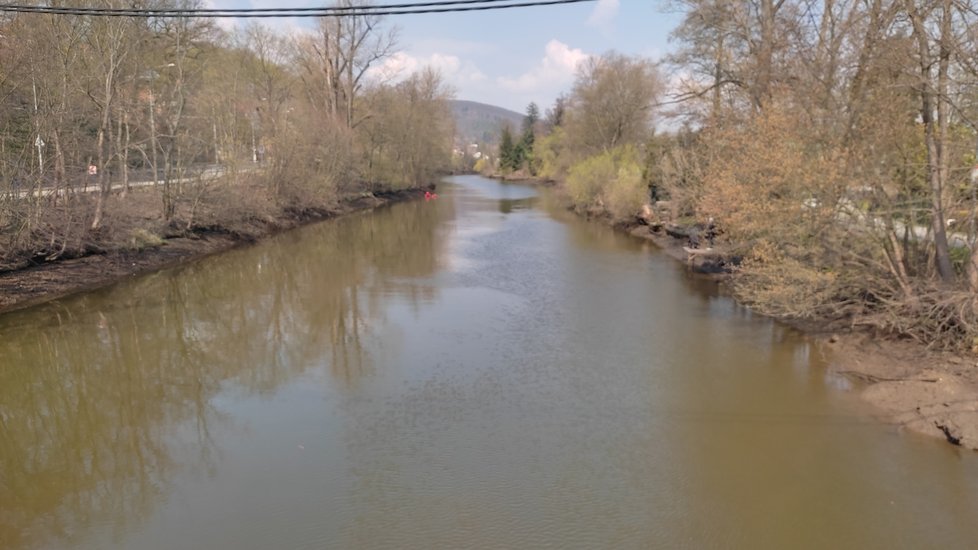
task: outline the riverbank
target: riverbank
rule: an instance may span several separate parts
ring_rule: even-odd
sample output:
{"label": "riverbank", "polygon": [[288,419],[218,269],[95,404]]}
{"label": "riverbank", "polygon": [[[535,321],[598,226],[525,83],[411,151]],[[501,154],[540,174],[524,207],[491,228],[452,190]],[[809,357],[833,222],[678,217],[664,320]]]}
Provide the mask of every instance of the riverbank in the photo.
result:
{"label": "riverbank", "polygon": [[[975,356],[932,351],[920,342],[881,337],[853,329],[839,330],[817,323],[789,323],[814,339],[825,356],[831,374],[849,380],[862,399],[879,410],[878,418],[903,430],[943,439],[953,444],[978,451],[978,360]],[[663,230],[653,231],[650,226],[637,223],[616,223],[608,216],[587,216],[635,237],[652,242],[665,254],[687,265],[699,277],[709,277],[721,282],[732,276],[722,256],[718,256],[717,263],[710,257],[690,257],[685,239],[673,237]],[[493,176],[504,181],[551,187],[556,184],[528,177],[508,178]]]}
{"label": "riverbank", "polygon": [[[201,222],[188,229],[179,229],[179,224],[172,223],[161,226],[150,217],[132,216],[128,226],[112,228],[115,233],[127,235],[126,239],[107,239],[76,257],[40,263],[0,272],[0,313],[27,307],[81,292],[104,287],[126,278],[186,263],[239,246],[249,244],[278,233],[304,225],[419,197],[422,191],[409,189],[375,194],[363,193],[344,197],[327,207],[311,209],[288,209],[266,212],[262,215],[237,215],[232,211],[223,211],[220,215],[202,216]],[[147,191],[142,197],[128,197],[127,206],[131,212],[138,212],[140,199],[147,203],[145,211],[153,211],[157,198]]]}
{"label": "riverbank", "polygon": [[[862,398],[880,411],[879,418],[904,430],[944,439],[953,444],[978,451],[978,362],[975,357],[936,352],[917,342],[881,338],[859,331],[836,332],[816,323],[796,327],[815,339],[829,366],[830,373],[848,379]],[[661,232],[653,232],[645,225],[619,226],[632,236],[653,242],[666,254],[681,262],[690,263],[683,241]],[[711,273],[700,266],[698,276],[708,276],[722,280],[728,275]]]}

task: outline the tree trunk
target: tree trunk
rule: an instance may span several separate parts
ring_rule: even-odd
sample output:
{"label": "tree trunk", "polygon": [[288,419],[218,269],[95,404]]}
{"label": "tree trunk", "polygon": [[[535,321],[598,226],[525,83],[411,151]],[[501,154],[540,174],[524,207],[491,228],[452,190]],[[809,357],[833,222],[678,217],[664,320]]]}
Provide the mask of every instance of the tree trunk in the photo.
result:
{"label": "tree trunk", "polygon": [[108,195],[108,189],[106,182],[104,166],[105,154],[104,150],[105,138],[105,131],[104,127],[100,127],[97,136],[97,162],[96,166],[98,171],[97,176],[97,196],[96,207],[92,223],[90,227],[92,231],[98,230],[101,226],[106,199]]}
{"label": "tree trunk", "polygon": [[946,178],[948,122],[946,93],[948,85],[948,75],[950,52],[947,42],[951,37],[949,0],[944,0],[941,20],[938,64],[938,75],[936,83],[932,81],[931,68],[933,64],[923,17],[913,0],[907,0],[907,8],[918,47],[920,76],[921,118],[924,125],[927,156],[927,174],[931,193],[932,225],[935,249],[935,266],[942,281],[946,283],[951,282],[954,277],[946,231],[944,207],[944,190]]}
{"label": "tree trunk", "polygon": [[106,77],[105,102],[103,106],[102,120],[97,135],[97,199],[95,212],[91,226],[91,231],[96,231],[101,227],[105,206],[111,187],[111,182],[107,177],[106,162],[107,158],[106,151],[106,135],[110,129],[110,110],[112,71]]}
{"label": "tree trunk", "polygon": [[56,130],[52,133],[55,156],[54,176],[58,193],[63,192],[65,196],[65,200],[67,203],[69,192],[68,194],[69,185],[67,181],[64,157],[64,153],[61,142],[60,130]]}
{"label": "tree trunk", "polygon": [[776,16],[776,8],[773,0],[760,0],[760,43],[757,48],[753,100],[757,109],[762,110],[767,104],[770,98],[773,68],[773,62]]}
{"label": "tree trunk", "polygon": [[[127,195],[130,190],[129,184],[126,149],[127,144],[123,145],[123,134],[124,126],[123,119],[124,115],[120,111],[116,124],[116,133],[115,138],[116,156],[117,164],[123,187],[122,194],[123,196]],[[126,124],[126,129],[129,127]]]}
{"label": "tree trunk", "polygon": [[851,141],[864,105],[863,98],[864,87],[871,59],[874,57],[884,24],[882,13],[882,0],[872,0],[867,16],[868,22],[864,38],[859,52],[854,75],[849,89],[847,109],[848,113],[846,139]]}
{"label": "tree trunk", "polygon": [[723,76],[722,67],[724,59],[724,36],[721,31],[718,37],[716,47],[714,70],[714,80],[712,94],[712,118],[714,126],[719,126],[721,117],[722,99],[721,89]]}

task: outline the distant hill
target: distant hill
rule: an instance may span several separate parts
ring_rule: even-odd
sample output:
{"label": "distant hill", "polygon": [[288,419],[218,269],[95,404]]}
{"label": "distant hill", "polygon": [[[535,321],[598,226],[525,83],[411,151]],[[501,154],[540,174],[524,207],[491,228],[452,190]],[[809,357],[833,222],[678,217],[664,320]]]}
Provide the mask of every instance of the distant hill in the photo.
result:
{"label": "distant hill", "polygon": [[451,104],[456,123],[456,138],[458,142],[464,144],[481,142],[491,145],[498,144],[500,132],[503,125],[508,122],[515,132],[519,132],[524,115],[501,107],[471,101],[453,100]]}

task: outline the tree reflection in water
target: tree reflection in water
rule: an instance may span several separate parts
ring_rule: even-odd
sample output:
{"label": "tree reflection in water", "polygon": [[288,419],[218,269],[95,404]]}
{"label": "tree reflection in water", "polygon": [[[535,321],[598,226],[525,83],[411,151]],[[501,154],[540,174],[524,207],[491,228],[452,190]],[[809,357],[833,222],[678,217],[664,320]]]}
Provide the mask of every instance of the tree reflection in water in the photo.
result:
{"label": "tree reflection in water", "polygon": [[354,386],[371,368],[362,344],[382,318],[384,298],[394,292],[415,303],[433,299],[434,288],[423,281],[437,269],[442,254],[439,224],[454,215],[452,201],[436,203],[411,202],[287,233],[260,245],[215,257],[181,269],[150,275],[120,286],[0,317],[0,513],[0,547],[23,549],[82,540],[92,524],[112,525],[116,534],[148,515],[156,503],[167,496],[168,482],[178,470],[192,469],[213,475],[220,454],[210,434],[213,424],[230,422],[211,404],[215,395],[230,386],[247,394],[270,393],[286,381],[310,369],[327,367],[340,390]]}

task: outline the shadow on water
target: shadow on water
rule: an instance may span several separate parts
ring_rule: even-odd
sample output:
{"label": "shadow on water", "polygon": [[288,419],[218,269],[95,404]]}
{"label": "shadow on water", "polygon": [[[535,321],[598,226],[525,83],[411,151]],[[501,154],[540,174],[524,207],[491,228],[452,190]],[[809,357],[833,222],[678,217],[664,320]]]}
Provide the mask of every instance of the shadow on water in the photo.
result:
{"label": "shadow on water", "polygon": [[512,199],[502,199],[498,201],[498,209],[500,213],[508,214],[519,211],[532,209],[537,201],[537,197],[528,197],[530,198]]}
{"label": "shadow on water", "polygon": [[169,476],[184,469],[210,472],[219,453],[210,434],[213,424],[228,422],[213,406],[213,397],[230,385],[249,394],[267,394],[310,367],[327,364],[339,387],[355,387],[372,363],[362,344],[382,317],[384,297],[393,291],[411,301],[430,301],[437,289],[415,281],[432,274],[441,262],[437,227],[453,215],[451,203],[430,206],[419,200],[286,233],[258,246],[237,250],[176,270],[154,274],[112,288],[0,317],[0,514],[0,548],[44,548],[56,541],[71,545],[91,524],[110,523],[117,532],[147,516],[167,491]]}

